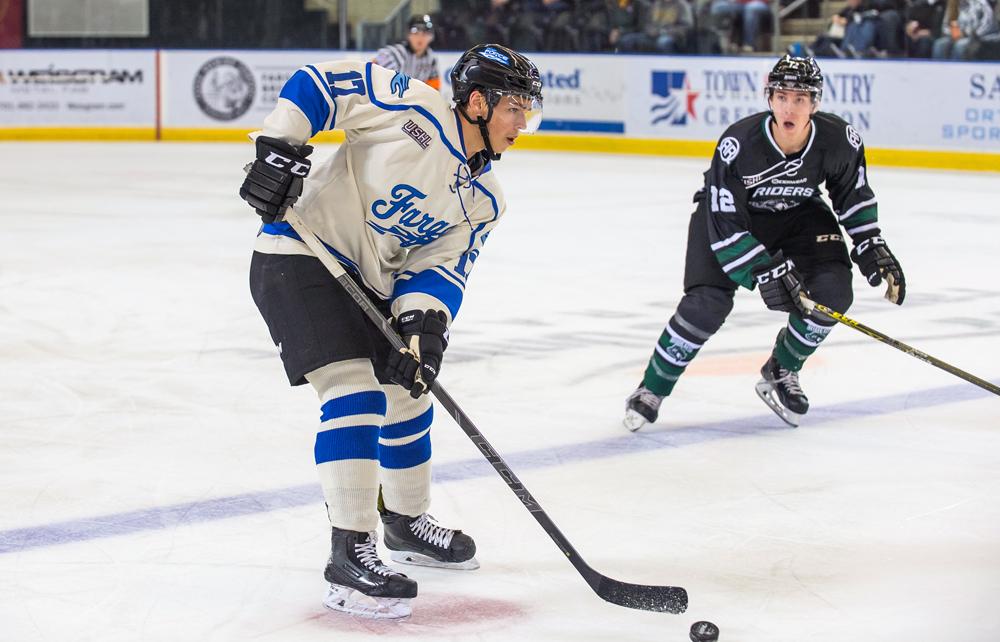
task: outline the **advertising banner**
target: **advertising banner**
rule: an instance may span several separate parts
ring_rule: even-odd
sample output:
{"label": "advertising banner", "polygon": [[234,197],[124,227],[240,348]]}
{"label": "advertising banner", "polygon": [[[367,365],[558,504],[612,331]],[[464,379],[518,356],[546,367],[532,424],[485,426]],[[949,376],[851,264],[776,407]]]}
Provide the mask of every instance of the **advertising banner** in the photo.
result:
{"label": "advertising banner", "polygon": [[[252,51],[15,50],[0,50],[0,129],[50,130],[52,137],[73,128],[161,131],[165,138],[206,139],[259,128],[289,77],[302,65],[336,59],[372,60],[373,52],[347,52],[330,50]],[[534,54],[545,92],[543,132],[578,134],[572,138],[539,136],[536,147],[558,148],[560,140],[585,140],[580,134],[614,134],[593,139],[594,149],[607,149],[610,141],[622,141],[622,149],[651,153],[675,153],[686,145],[699,153],[703,145],[716,141],[731,123],[767,108],[764,92],[767,74],[775,60],[769,57],[706,57]],[[870,149],[879,149],[884,163],[906,158],[923,164],[953,152],[986,153],[992,160],[1000,151],[1000,67],[997,63],[864,60],[819,60],[826,81],[821,109],[841,116],[859,132]],[[450,97],[449,74],[459,52],[438,52],[443,94]],[[950,159],[953,167],[975,167],[975,159]],[[0,0],[0,9],[21,6]]]}
{"label": "advertising banner", "polygon": [[[164,51],[161,55],[163,79],[163,101],[162,124],[164,128],[219,128],[256,129],[272,109],[284,83],[296,69],[306,64],[337,59],[372,60],[375,52],[349,52],[318,50],[301,50],[292,52],[210,51]],[[533,58],[539,67],[544,88],[545,110],[544,130],[583,132],[624,133],[624,84],[619,59],[607,56],[575,56],[537,53]],[[438,52],[440,71],[443,77],[442,92],[450,98],[449,73],[460,52]]]}
{"label": "advertising banner", "polygon": [[163,91],[162,127],[167,128],[214,128],[257,129],[274,107],[283,85],[298,68],[311,63],[340,59],[370,60],[374,54],[369,52],[347,52],[324,50],[271,51],[241,51],[202,50],[198,51],[162,51],[161,56]]}
{"label": "advertising banner", "polygon": [[[939,63],[920,61],[868,61],[820,60],[825,82],[821,109],[841,116],[863,135],[867,146],[906,150],[932,150],[997,151],[1000,147],[1000,65],[985,63]],[[764,91],[767,74],[774,61],[769,58],[719,58],[631,57],[623,70],[628,88],[626,134],[635,137],[701,140],[716,140],[730,124],[755,112],[767,109]]]}
{"label": "advertising banner", "polygon": [[23,0],[0,0],[0,48],[17,48],[22,46],[23,42],[24,20],[24,7]]}
{"label": "advertising banner", "polygon": [[155,52],[123,50],[1,50],[0,55],[0,127],[155,127],[156,91]]}
{"label": "advertising banner", "polygon": [[[558,131],[582,133],[624,133],[625,105],[626,86],[620,57],[600,55],[532,54],[531,59],[538,66],[543,87],[544,105],[544,118],[541,131]],[[450,75],[451,69],[461,52],[438,53],[443,78],[442,91],[450,98]]]}

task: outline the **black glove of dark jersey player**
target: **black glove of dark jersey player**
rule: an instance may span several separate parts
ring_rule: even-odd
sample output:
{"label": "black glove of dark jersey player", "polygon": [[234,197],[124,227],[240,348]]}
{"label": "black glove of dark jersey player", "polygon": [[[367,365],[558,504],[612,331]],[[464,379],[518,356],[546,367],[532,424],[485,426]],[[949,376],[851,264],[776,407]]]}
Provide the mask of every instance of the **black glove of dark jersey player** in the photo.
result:
{"label": "black glove of dark jersey player", "polygon": [[800,294],[808,294],[803,284],[802,278],[791,259],[784,259],[779,252],[774,258],[771,264],[754,273],[754,277],[762,297],[767,307],[772,310],[788,312],[798,311],[804,316],[808,314],[808,310],[802,300]]}
{"label": "black glove of dark jersey player", "polygon": [[901,305],[905,297],[906,288],[904,275],[897,260],[890,250],[881,236],[874,236],[869,238],[859,241],[851,252],[851,258],[858,265],[861,272],[873,287],[877,286],[885,279],[888,285],[885,297],[894,304]]}

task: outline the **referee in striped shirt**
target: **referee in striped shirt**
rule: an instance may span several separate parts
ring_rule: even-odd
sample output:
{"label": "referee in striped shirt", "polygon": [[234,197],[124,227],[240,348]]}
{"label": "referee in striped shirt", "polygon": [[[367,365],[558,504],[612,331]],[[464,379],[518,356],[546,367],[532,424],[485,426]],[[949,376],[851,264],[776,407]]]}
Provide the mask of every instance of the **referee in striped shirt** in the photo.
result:
{"label": "referee in striped shirt", "polygon": [[374,62],[383,67],[401,72],[411,77],[422,81],[440,91],[441,83],[436,55],[429,45],[434,39],[432,20],[429,15],[417,15],[410,18],[406,41],[385,46],[377,51]]}

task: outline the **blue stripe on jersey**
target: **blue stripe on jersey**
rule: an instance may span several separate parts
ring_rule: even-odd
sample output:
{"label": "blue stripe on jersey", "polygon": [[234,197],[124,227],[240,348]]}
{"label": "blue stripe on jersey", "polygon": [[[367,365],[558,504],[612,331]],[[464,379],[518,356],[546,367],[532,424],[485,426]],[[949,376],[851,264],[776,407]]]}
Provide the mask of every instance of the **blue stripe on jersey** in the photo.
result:
{"label": "blue stripe on jersey", "polygon": [[330,114],[330,108],[326,98],[313,79],[308,73],[300,69],[294,73],[284,85],[281,90],[279,97],[287,99],[298,107],[306,116],[310,123],[313,136],[323,130]]}
{"label": "blue stripe on jersey", "polygon": [[394,281],[404,277],[408,278],[416,275],[416,273],[407,269],[406,271],[394,273],[393,277]]}
{"label": "blue stripe on jersey", "polygon": [[466,155],[466,148],[464,140],[464,135],[463,130],[460,119],[460,116],[457,109],[454,109],[453,112],[459,137],[459,140],[461,147],[463,155]]}
{"label": "blue stripe on jersey", "polygon": [[329,83],[325,81],[323,75],[312,65],[307,65],[306,68],[314,77],[319,86],[322,87],[329,97],[333,107],[333,113],[330,119],[329,129],[331,130],[335,128],[338,109],[335,96]]}
{"label": "blue stripe on jersey", "polygon": [[355,415],[372,414],[385,415],[387,408],[386,394],[382,391],[364,391],[343,396],[332,399],[323,404],[321,408],[321,423],[332,419]]}
{"label": "blue stripe on jersey", "polygon": [[314,453],[316,464],[353,459],[360,459],[375,460],[379,459],[378,426],[366,425],[340,428],[319,432],[316,439]]}
{"label": "blue stripe on jersey", "polygon": [[490,222],[494,221],[499,215],[499,209],[497,201],[495,196],[484,187],[478,180],[474,180],[472,183],[488,196],[491,201],[494,212],[494,216]]}
{"label": "blue stripe on jersey", "polygon": [[382,427],[380,435],[382,439],[397,439],[414,435],[426,429],[431,426],[433,418],[433,406],[430,406],[424,413],[412,419],[405,421],[391,424],[387,424]]}
{"label": "blue stripe on jersey", "polygon": [[441,301],[448,308],[453,321],[461,305],[464,294],[463,289],[432,269],[428,269],[409,279],[400,279],[394,284],[393,300],[410,293],[424,293]]}
{"label": "blue stripe on jersey", "polygon": [[442,141],[450,152],[463,163],[467,162],[465,156],[456,149],[444,134],[443,128],[439,121],[424,107],[417,105],[408,105],[404,104],[390,105],[379,101],[375,95],[371,77],[371,68],[373,63],[369,62],[366,65],[365,79],[367,84],[369,97],[373,105],[389,111],[403,111],[412,109],[426,118],[432,123],[437,130]]}
{"label": "blue stripe on jersey", "polygon": [[[469,244],[467,247],[466,253],[472,250],[475,243],[477,234],[489,223],[495,221],[499,215],[499,207],[495,196],[478,181],[474,179],[473,185],[481,190],[490,199],[494,213],[494,216],[486,223],[481,224],[474,229],[470,236]],[[468,277],[467,270],[466,272],[466,278]]]}
{"label": "blue stripe on jersey", "polygon": [[445,276],[450,278],[456,281],[458,285],[464,288],[466,285],[466,278],[454,272],[443,266],[439,265],[432,268],[439,271]]}
{"label": "blue stripe on jersey", "polygon": [[378,458],[382,467],[389,469],[404,469],[414,467],[430,460],[431,454],[431,448],[430,433],[413,442],[399,446],[387,446],[383,444],[378,444]]}
{"label": "blue stripe on jersey", "polygon": [[[283,221],[279,222],[264,224],[260,232],[276,236],[283,236],[303,242],[301,238],[294,230],[289,223]],[[325,242],[321,240],[321,242],[328,251],[343,265],[349,270],[360,276],[360,268],[356,263]]]}

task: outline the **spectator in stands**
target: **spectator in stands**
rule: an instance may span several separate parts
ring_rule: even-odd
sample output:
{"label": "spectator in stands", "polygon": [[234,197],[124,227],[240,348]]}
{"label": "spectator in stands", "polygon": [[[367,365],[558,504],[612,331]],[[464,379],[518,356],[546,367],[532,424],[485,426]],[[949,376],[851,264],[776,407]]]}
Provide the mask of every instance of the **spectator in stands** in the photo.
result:
{"label": "spectator in stands", "polygon": [[955,13],[953,0],[946,10],[946,24],[942,25],[943,36],[934,42],[932,56],[938,58],[965,59],[967,50],[974,40],[993,39],[1000,30],[993,6],[986,0],[957,0],[957,17]]}
{"label": "spectator in stands", "polygon": [[477,37],[482,34],[478,30],[482,18],[489,12],[490,0],[439,0],[439,11],[431,16],[435,26],[435,44],[438,50],[465,51],[478,42],[501,42],[505,40],[496,38],[484,39]]}
{"label": "spectator in stands", "polygon": [[516,13],[509,0],[489,0],[488,5],[481,13],[474,12],[466,17],[471,21],[473,15],[477,16],[474,24],[472,38],[472,42],[492,42],[506,44],[510,42],[510,32],[509,27],[514,21]]}
{"label": "spectator in stands", "polygon": [[639,8],[643,0],[584,0],[579,3],[577,9],[578,21],[581,26],[581,48],[586,51],[617,51],[622,34],[640,31],[639,19],[642,12]]}
{"label": "spectator in stands", "polygon": [[931,58],[933,42],[942,36],[941,28],[944,21],[945,5],[944,0],[915,0],[907,10],[905,30],[907,41],[907,56],[914,58]]}
{"label": "spectator in stands", "polygon": [[389,45],[378,50],[374,59],[375,64],[404,73],[412,78],[422,81],[436,89],[441,87],[439,68],[436,56],[430,46],[434,36],[434,26],[429,15],[417,15],[410,19],[408,28],[407,39],[400,43]]}
{"label": "spectator in stands", "polygon": [[866,52],[876,57],[901,56],[905,51],[904,14],[909,0],[872,0],[872,8],[877,11],[877,28],[876,41],[872,49]]}
{"label": "spectator in stands", "polygon": [[528,14],[537,26],[541,29],[543,42],[541,50],[550,51],[579,51],[579,32],[575,25],[575,18],[572,4],[566,0],[523,0],[522,14]]}
{"label": "spectator in stands", "polygon": [[[869,5],[868,0],[847,0],[847,6],[832,18],[833,23],[843,27],[844,33],[841,47],[851,57],[859,58],[874,46],[878,30],[878,12]],[[840,57],[845,57],[842,53]]]}
{"label": "spectator in stands", "polygon": [[710,13],[714,24],[725,24],[728,17],[729,23],[740,26],[742,46],[744,52],[759,51],[762,47],[758,40],[764,31],[765,25],[769,25],[771,18],[771,9],[768,3],[763,0],[711,0]]}
{"label": "spectator in stands", "polygon": [[622,35],[619,46],[620,51],[641,51],[665,53],[676,53],[685,51],[688,36],[693,26],[693,13],[687,0],[653,0],[648,4],[640,5],[641,10],[639,20],[640,30]]}

